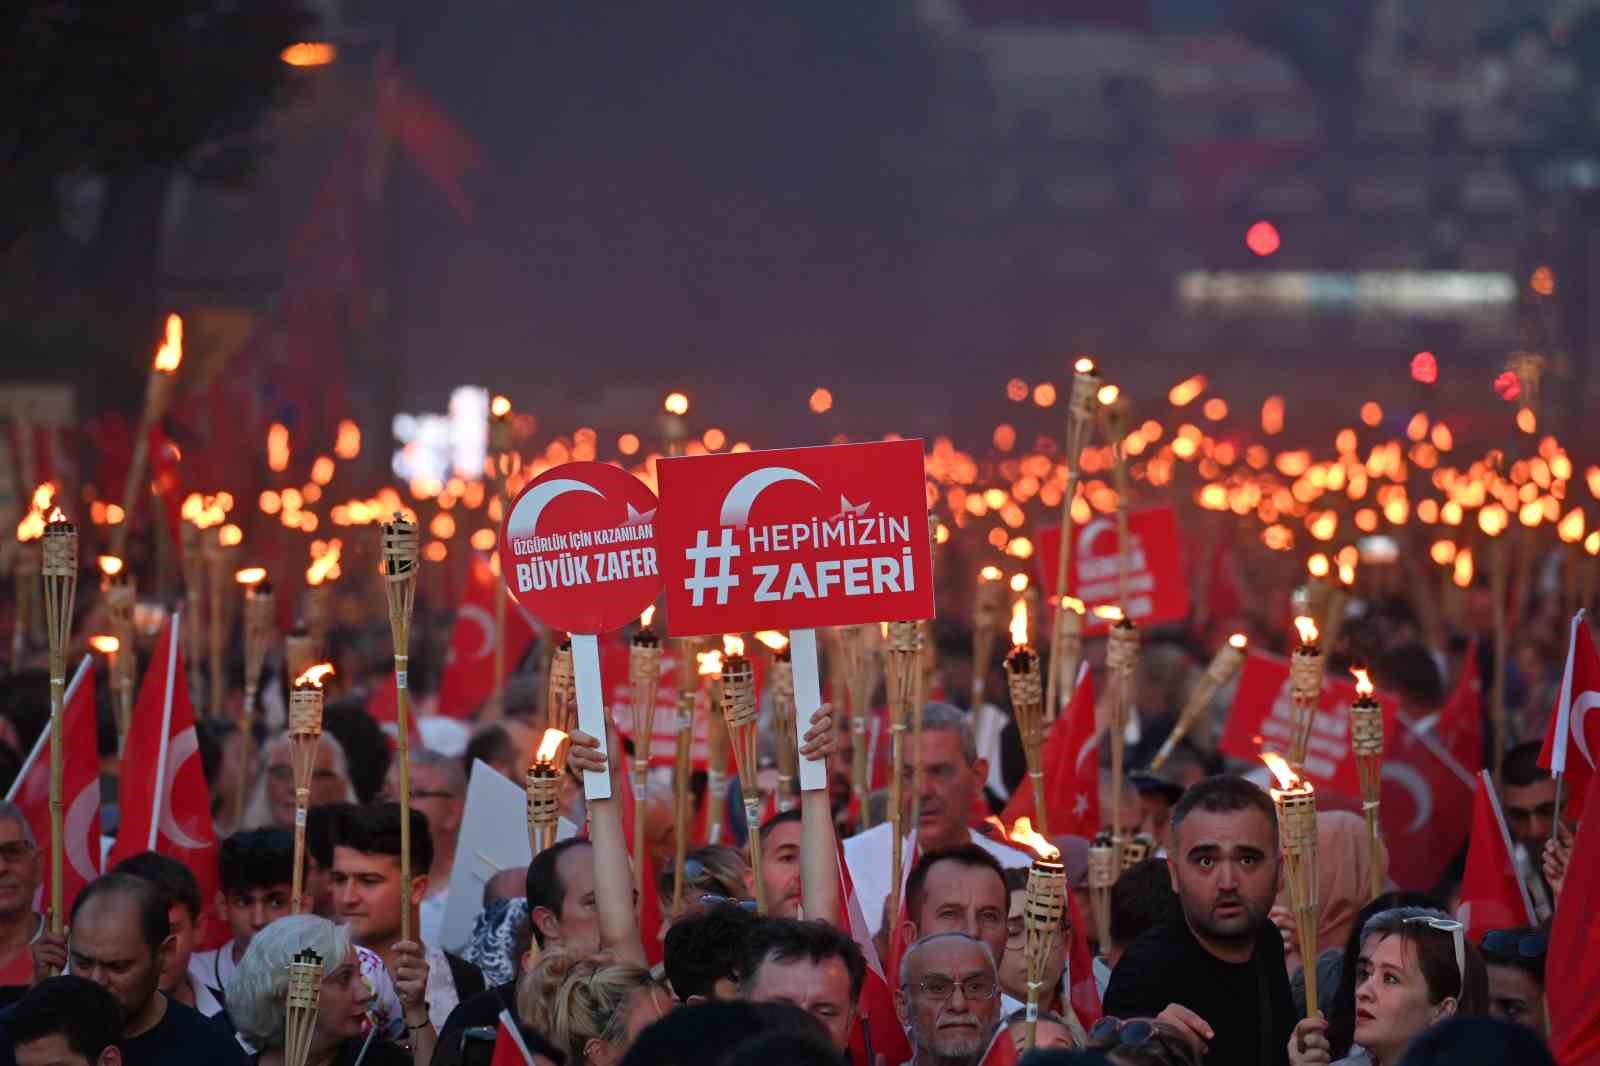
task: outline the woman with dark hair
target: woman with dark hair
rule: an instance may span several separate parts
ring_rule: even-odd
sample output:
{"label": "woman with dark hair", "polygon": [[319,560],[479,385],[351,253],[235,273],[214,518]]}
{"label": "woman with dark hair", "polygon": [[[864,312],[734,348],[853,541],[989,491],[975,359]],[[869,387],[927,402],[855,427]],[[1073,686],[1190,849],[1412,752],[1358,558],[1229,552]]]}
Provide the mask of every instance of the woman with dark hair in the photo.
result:
{"label": "woman with dark hair", "polygon": [[[1439,908],[1434,897],[1418,892],[1397,891],[1382,894],[1363,907],[1350,925],[1343,945],[1326,945],[1330,950],[1324,950],[1318,959],[1319,1004],[1329,1023],[1326,1034],[1335,1060],[1348,1055],[1354,1042],[1356,984],[1363,929],[1367,921],[1380,912],[1400,907]],[[1300,972],[1291,977],[1291,991],[1295,994],[1297,1009],[1304,1015],[1304,973]]]}
{"label": "woman with dark hair", "polygon": [[[1450,1017],[1484,1015],[1488,1008],[1488,986],[1484,964],[1476,949],[1466,942],[1463,924],[1434,909],[1402,906],[1377,913],[1364,923],[1356,973],[1354,1046],[1335,1066],[1395,1066],[1416,1037]],[[1287,1047],[1291,1066],[1323,1066],[1333,1061],[1325,1018],[1307,1018],[1297,1025]]]}

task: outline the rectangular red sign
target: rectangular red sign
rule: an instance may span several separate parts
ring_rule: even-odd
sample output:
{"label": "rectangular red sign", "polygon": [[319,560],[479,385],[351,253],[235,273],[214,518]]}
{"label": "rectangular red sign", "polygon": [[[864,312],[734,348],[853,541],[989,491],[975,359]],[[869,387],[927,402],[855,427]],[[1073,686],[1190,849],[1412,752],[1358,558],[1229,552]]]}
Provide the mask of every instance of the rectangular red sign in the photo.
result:
{"label": "rectangular red sign", "polygon": [[931,618],[934,611],[922,441],[895,441],[670,458],[658,462],[660,501],[654,529],[667,591],[668,628],[674,636],[803,628]]}
{"label": "rectangular red sign", "polygon": [[[1242,667],[1228,724],[1218,749],[1239,759],[1255,760],[1264,749],[1284,755],[1289,746],[1292,723],[1289,662],[1281,657],[1250,650]],[[1316,788],[1356,799],[1361,798],[1359,774],[1350,746],[1350,705],[1358,698],[1354,682],[1345,678],[1330,676],[1324,678],[1319,705],[1315,713],[1304,768],[1305,774]],[[1375,694],[1383,711],[1385,737],[1394,738],[1397,701],[1383,692]]]}
{"label": "rectangular red sign", "polygon": [[[1190,608],[1189,585],[1180,554],[1180,538],[1175,508],[1169,505],[1129,513],[1129,595],[1125,608],[1133,622],[1146,626],[1186,619]],[[1068,593],[1084,601],[1088,610],[1101,605],[1119,605],[1120,589],[1119,540],[1115,515],[1096,515],[1087,523],[1076,528],[1068,576]],[[1041,586],[1054,592],[1060,547],[1060,526],[1039,529],[1036,558]],[[1086,620],[1086,635],[1104,635],[1109,625],[1090,615]]]}

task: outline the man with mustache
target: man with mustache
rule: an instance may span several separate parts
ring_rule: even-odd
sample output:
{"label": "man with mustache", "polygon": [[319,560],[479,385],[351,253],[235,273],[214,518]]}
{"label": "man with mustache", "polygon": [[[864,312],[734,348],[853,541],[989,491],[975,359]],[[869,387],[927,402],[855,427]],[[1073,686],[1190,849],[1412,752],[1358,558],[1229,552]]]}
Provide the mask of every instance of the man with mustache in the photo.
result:
{"label": "man with mustache", "polygon": [[947,932],[924,937],[909,948],[901,964],[901,985],[895,996],[898,1018],[907,1026],[914,1051],[913,1066],[976,1066],[984,1056],[994,1034],[999,1015],[999,993],[995,961],[986,944],[963,933]]}
{"label": "man with mustache", "polygon": [[1243,778],[1224,776],[1206,779],[1188,789],[1173,810],[1169,872],[1181,912],[1139,937],[1121,954],[1104,995],[1104,1013],[1122,1018],[1155,1016],[1179,1029],[1210,1066],[1279,1066],[1287,1062],[1287,1046],[1296,1020],[1285,966],[1282,938],[1268,916],[1279,884],[1279,854],[1276,809],[1267,793]]}

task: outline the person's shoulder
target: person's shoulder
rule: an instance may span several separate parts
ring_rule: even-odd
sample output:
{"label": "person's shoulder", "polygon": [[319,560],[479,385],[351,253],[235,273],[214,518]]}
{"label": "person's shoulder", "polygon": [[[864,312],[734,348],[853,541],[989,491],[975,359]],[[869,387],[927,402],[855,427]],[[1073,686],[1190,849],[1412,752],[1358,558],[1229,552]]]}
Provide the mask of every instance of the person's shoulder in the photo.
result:
{"label": "person's shoulder", "polygon": [[238,1042],[224,1013],[210,1019],[197,1010],[169,998],[163,1020],[152,1032],[163,1050],[170,1049],[185,1056],[184,1061],[200,1061],[187,1058],[192,1054],[205,1054],[207,1062],[223,1063],[227,1066],[248,1061],[248,1057]]}

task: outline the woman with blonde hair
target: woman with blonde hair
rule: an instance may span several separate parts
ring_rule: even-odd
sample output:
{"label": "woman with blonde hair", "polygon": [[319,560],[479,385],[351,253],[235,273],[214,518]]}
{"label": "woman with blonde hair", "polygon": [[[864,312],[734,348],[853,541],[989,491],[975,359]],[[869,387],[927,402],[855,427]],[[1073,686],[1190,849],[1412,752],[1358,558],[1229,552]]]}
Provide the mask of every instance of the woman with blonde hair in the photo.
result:
{"label": "woman with blonde hair", "polygon": [[550,1042],[565,1053],[568,1066],[616,1066],[642,1030],[665,1014],[671,1008],[671,997],[643,966],[617,961],[605,953],[578,959],[560,952],[544,956],[517,984],[517,1010],[523,1024],[545,1035]]}

